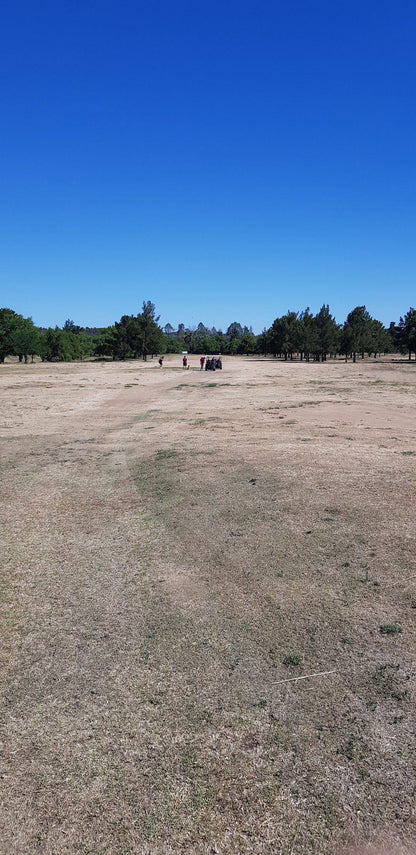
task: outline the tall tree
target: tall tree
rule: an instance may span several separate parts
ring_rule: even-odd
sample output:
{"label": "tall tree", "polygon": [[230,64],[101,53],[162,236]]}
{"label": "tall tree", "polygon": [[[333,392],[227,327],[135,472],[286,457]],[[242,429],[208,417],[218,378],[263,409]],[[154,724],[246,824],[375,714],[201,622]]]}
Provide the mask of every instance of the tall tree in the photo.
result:
{"label": "tall tree", "polygon": [[392,343],[390,335],[381,322],[372,318],[368,325],[366,340],[366,350],[369,355],[373,354],[376,359],[377,354],[392,352]]}
{"label": "tall tree", "polygon": [[75,334],[80,334],[83,329],[82,327],[75,324],[73,320],[69,319],[67,319],[64,325],[63,330],[67,332],[71,332]]}
{"label": "tall tree", "polygon": [[142,312],[136,315],[124,315],[114,326],[112,354],[115,359],[137,358],[141,356],[145,361],[149,355],[164,351],[165,342],[162,330],[158,324],[159,318],[155,316],[155,305],[150,301],[144,301],[142,308]]}
{"label": "tall tree", "polygon": [[0,311],[0,361],[2,364],[7,356],[18,355],[20,360],[27,359],[27,354],[31,355],[35,353],[38,346],[37,334],[31,318],[23,318],[23,316],[8,308],[2,308]]}
{"label": "tall tree", "polygon": [[409,361],[413,351],[416,357],[416,308],[410,307],[404,318],[400,317],[399,325],[398,325],[400,333],[400,342],[403,349],[408,351]]}
{"label": "tall tree", "polygon": [[160,316],[155,316],[155,305],[150,301],[144,301],[141,314],[137,316],[140,325],[141,333],[141,354],[143,359],[146,360],[149,354],[153,355],[163,351],[164,347],[164,340],[162,331],[158,323]]}
{"label": "tall tree", "polygon": [[29,354],[32,358],[39,352],[39,334],[31,318],[22,318],[18,324],[15,334],[15,353],[19,356],[19,361],[27,363]]}
{"label": "tall tree", "polygon": [[343,328],[342,341],[342,346],[346,356],[350,353],[352,354],[353,362],[355,362],[357,353],[360,353],[364,358],[364,353],[368,350],[367,346],[370,336],[370,326],[372,319],[365,306],[356,306],[348,315]]}
{"label": "tall tree", "polygon": [[314,318],[317,336],[316,353],[317,360],[325,361],[328,354],[335,353],[338,351],[339,341],[339,328],[329,310],[329,305],[324,304]]}
{"label": "tall tree", "polygon": [[118,322],[116,322],[113,329],[112,344],[112,353],[113,359],[122,360],[134,356],[135,347],[134,332],[134,315],[123,315]]}
{"label": "tall tree", "polygon": [[230,339],[239,338],[243,335],[243,329],[240,323],[233,321],[227,329],[226,334]]}
{"label": "tall tree", "polygon": [[247,330],[238,341],[237,353],[249,355],[255,353],[256,351],[257,338],[251,333]]}
{"label": "tall tree", "polygon": [[317,326],[314,317],[310,311],[309,306],[303,311],[301,312],[298,319],[299,329],[299,348],[301,359],[305,356],[307,363],[310,359],[310,354],[316,353],[319,347]]}

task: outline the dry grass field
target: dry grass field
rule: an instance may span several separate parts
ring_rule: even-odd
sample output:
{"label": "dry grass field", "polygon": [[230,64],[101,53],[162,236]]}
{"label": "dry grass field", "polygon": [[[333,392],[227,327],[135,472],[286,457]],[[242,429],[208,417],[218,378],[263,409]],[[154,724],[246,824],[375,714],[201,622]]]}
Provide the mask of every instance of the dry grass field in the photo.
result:
{"label": "dry grass field", "polygon": [[155,362],[10,365],[0,366],[2,465],[3,564],[1,573],[2,711],[0,790],[0,855],[194,855],[198,853],[299,855],[337,853],[359,846],[360,852],[409,852],[416,839],[415,636],[416,612],[415,551],[416,363],[378,362],[304,364],[245,358],[226,359],[223,372],[198,372],[198,357],[191,358],[192,371],[182,371],[179,357],[167,357],[162,371]]}

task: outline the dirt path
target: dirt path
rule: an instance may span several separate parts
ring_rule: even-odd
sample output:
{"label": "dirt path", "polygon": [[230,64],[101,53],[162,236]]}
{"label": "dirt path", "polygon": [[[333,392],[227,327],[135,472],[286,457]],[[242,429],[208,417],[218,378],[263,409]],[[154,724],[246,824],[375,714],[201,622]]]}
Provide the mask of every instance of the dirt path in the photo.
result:
{"label": "dirt path", "polygon": [[[224,372],[183,371],[172,356],[161,371],[153,364],[2,365],[0,374],[3,477],[3,569],[0,604],[3,621],[2,738],[0,844],[1,855],[114,853],[333,853],[339,843],[388,837],[398,841],[415,837],[413,766],[416,754],[413,730],[416,614],[414,500],[416,437],[414,367],[388,363],[305,365],[235,358],[226,361]],[[335,673],[317,680],[281,681],[320,671]]]}

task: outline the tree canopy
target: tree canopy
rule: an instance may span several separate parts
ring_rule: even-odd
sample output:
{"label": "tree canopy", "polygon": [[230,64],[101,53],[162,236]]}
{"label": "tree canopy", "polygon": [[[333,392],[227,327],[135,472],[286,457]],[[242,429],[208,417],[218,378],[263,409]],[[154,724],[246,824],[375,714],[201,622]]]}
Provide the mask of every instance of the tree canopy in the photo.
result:
{"label": "tree canopy", "polygon": [[325,303],[314,316],[308,307],[301,311],[288,310],[284,315],[275,318],[270,327],[257,336],[252,329],[235,320],[223,331],[200,322],[195,329],[179,323],[176,330],[169,322],[161,329],[154,303],[148,300],[143,302],[141,312],[123,316],[112,325],[105,328],[84,328],[68,318],[62,327],[36,328],[31,318],[26,318],[9,308],[0,309],[0,363],[10,356],[18,357],[20,362],[38,354],[44,361],[71,361],[89,356],[110,357],[115,360],[144,359],[159,353],[179,353],[184,350],[197,354],[271,354],[277,358],[323,361],[329,356],[342,355],[355,361],[366,354],[375,356],[395,350],[416,357],[416,309],[411,306],[397,324],[392,322],[387,330],[379,320],[372,317],[364,305],[352,308],[343,324],[338,324]]}

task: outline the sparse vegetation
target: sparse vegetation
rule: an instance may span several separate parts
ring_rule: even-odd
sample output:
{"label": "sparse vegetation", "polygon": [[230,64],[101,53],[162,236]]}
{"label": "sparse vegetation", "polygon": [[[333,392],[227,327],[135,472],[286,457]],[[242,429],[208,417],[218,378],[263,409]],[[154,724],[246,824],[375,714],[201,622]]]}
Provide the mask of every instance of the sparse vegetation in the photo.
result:
{"label": "sparse vegetation", "polygon": [[[332,855],[355,841],[415,839],[413,780],[408,768],[416,749],[412,712],[414,706],[415,590],[410,571],[415,554],[409,523],[414,503],[414,458],[396,452],[413,446],[412,401],[416,377],[407,365],[360,363],[360,385],[345,391],[350,365],[339,363],[290,366],[290,379],[279,361],[257,362],[237,358],[225,360],[217,395],[206,395],[206,378],[193,374],[191,394],[177,393],[178,374],[141,363],[2,365],[0,383],[6,404],[2,419],[5,561],[0,589],[3,659],[2,845],[6,855],[108,853],[199,855],[216,851],[224,855]],[[298,406],[295,421],[280,426],[271,407],[312,401],[317,382],[320,407]],[[380,436],[391,453],[379,450]],[[167,369],[177,357],[166,357]]]}
{"label": "sparse vegetation", "polygon": [[169,459],[173,457],[176,457],[178,453],[175,449],[170,448],[168,449],[158,449],[156,453],[157,457],[158,460]]}
{"label": "sparse vegetation", "polygon": [[283,663],[287,666],[297,666],[301,663],[301,658],[299,654],[295,653],[291,653],[291,654],[286,655],[283,660]]}
{"label": "sparse vegetation", "polygon": [[391,624],[384,624],[380,626],[380,633],[384,635],[391,635],[398,634],[402,632],[402,627],[398,624],[395,623]]}

